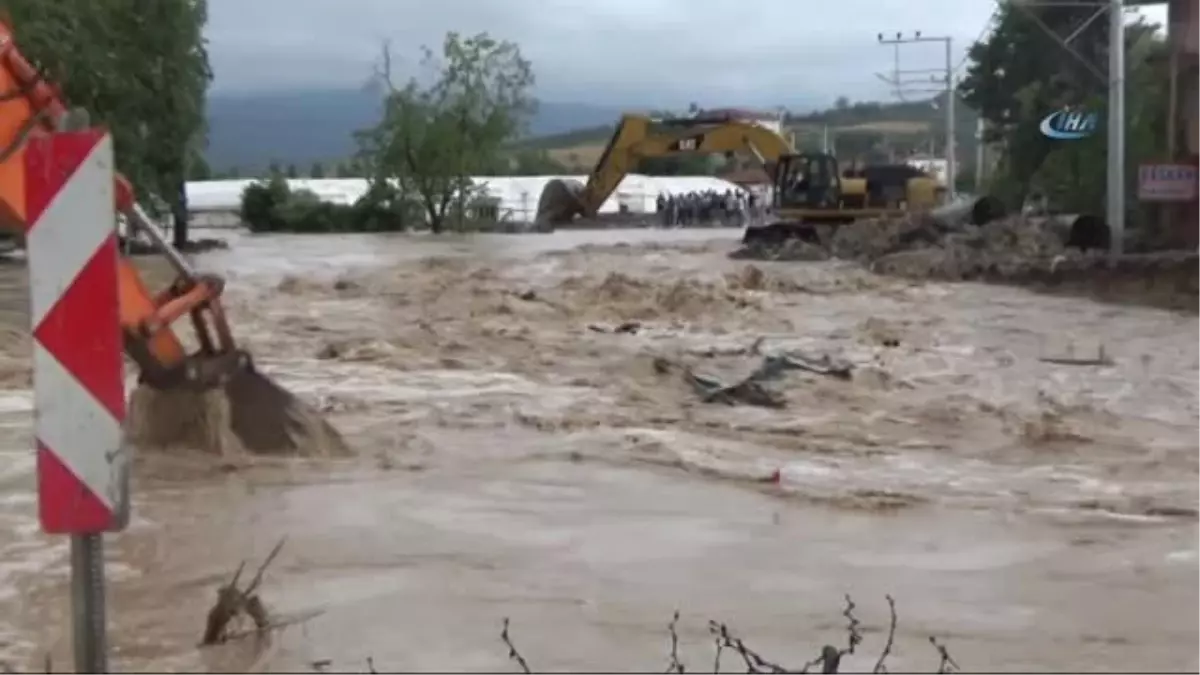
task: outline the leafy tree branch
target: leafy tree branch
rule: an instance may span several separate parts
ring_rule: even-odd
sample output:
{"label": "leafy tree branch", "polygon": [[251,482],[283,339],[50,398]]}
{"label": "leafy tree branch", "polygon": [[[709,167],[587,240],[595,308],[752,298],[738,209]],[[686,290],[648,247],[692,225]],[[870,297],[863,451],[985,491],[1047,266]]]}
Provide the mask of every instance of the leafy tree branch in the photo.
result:
{"label": "leafy tree branch", "polygon": [[376,78],[386,89],[379,123],[375,127],[356,133],[360,159],[380,195],[393,190],[418,200],[433,232],[442,232],[454,215],[460,224],[476,192],[470,176],[494,172],[498,166],[510,160],[509,145],[524,132],[537,105],[530,92],[535,81],[531,66],[514,43],[497,40],[485,33],[466,37],[453,32],[446,34],[440,53],[423,47],[420,65],[428,81],[413,76],[401,87],[393,82],[391,47],[385,43]]}

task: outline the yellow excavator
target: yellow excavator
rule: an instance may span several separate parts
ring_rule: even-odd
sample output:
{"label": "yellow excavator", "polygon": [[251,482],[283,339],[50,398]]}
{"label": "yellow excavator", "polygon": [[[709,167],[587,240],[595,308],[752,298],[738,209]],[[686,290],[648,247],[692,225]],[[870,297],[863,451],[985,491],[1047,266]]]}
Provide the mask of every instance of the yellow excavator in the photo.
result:
{"label": "yellow excavator", "polygon": [[623,116],[584,186],[577,181],[557,179],[548,183],[538,202],[538,222],[558,226],[578,217],[594,217],[625,176],[636,170],[640,159],[681,154],[707,154],[749,151],[767,170],[772,179],[771,224],[748,227],[744,237],[745,243],[815,237],[813,225],[846,223],[861,219],[900,215],[911,210],[932,209],[938,205],[943,191],[936,180],[917,168],[904,164],[841,168],[835,156],[820,152],[796,152],[787,138],[763,125],[722,114],[663,120],[632,114]]}
{"label": "yellow excavator", "polygon": [[576,217],[595,218],[603,204],[617,188],[626,175],[635,172],[641,159],[686,154],[728,154],[744,150],[750,152],[762,163],[769,166],[792,152],[791,143],[770,129],[754,123],[721,117],[703,117],[657,120],[643,115],[627,114],[622,117],[588,178],[586,185],[571,180],[552,180],[544,189],[538,204],[538,222],[557,225],[566,224]]}

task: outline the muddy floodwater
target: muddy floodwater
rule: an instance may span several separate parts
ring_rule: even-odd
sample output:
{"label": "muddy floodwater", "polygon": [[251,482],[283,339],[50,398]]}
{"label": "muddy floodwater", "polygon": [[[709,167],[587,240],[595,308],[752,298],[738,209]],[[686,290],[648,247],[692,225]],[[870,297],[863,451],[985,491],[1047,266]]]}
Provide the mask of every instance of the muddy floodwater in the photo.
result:
{"label": "muddy floodwater", "polygon": [[[205,255],[201,264],[228,275],[227,301],[238,333],[265,372],[323,408],[358,451],[352,459],[320,460],[140,456],[136,474],[134,519],[128,531],[108,539],[110,637],[114,670],[366,670],[369,657],[377,670],[512,670],[499,627],[510,616],[512,639],[535,670],[664,670],[669,662],[668,621],[678,608],[682,659],[690,672],[711,670],[714,652],[705,621],[725,621],[762,655],[798,668],[826,643],[844,643],[843,594],[853,595],[866,640],[844,669],[869,671],[885,639],[890,593],[899,616],[890,669],[933,671],[939,658],[927,639],[935,635],[965,670],[1197,670],[1198,324],[1192,315],[971,284],[937,284],[881,278],[841,263],[750,263],[728,259],[737,231],[640,231],[435,239],[431,237],[236,237],[230,250]],[[36,519],[23,267],[0,266],[0,594],[0,659],[15,668],[70,667],[66,541],[40,534]],[[243,559],[258,562],[286,534],[284,549],[265,577],[261,595],[276,616],[306,619],[271,634],[207,649],[196,648],[214,592]],[[783,409],[705,402],[666,362],[729,382],[757,367],[762,354],[793,350],[849,360],[856,367],[852,381],[793,371],[770,385],[787,399]],[[1058,365],[1045,357],[1093,357],[1102,345],[1110,365]],[[727,652],[723,668],[745,671]]]}

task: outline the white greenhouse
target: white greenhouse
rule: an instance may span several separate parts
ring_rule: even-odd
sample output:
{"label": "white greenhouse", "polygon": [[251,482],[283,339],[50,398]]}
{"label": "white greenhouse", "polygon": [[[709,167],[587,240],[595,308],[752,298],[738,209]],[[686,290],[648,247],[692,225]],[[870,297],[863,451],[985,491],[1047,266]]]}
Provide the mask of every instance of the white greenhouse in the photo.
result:
{"label": "white greenhouse", "polygon": [[[656,198],[661,194],[675,195],[693,192],[742,190],[739,186],[718,178],[703,176],[686,176],[670,177],[630,174],[625,177],[614,193],[600,209],[601,213],[612,213],[624,210],[633,213],[651,213],[655,211]],[[567,179],[585,183],[588,176],[508,176],[502,177],[475,177],[475,183],[486,188],[487,196],[496,202],[499,219],[517,222],[531,222],[535,219],[539,199],[546,184],[555,179]],[[236,213],[239,209],[242,191],[256,179],[190,182],[186,185],[189,210],[198,216]],[[289,186],[294,190],[303,189],[313,191],[321,200],[341,204],[352,204],[367,191],[366,179],[288,179]]]}

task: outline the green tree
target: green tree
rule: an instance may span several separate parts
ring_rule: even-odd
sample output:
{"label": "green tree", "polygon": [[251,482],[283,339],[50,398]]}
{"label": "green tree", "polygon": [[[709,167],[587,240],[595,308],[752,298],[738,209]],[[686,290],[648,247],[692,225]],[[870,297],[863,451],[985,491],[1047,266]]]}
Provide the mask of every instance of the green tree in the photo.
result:
{"label": "green tree", "polygon": [[398,89],[391,81],[390,51],[385,44],[377,79],[387,87],[382,118],[376,127],[356,134],[367,175],[374,182],[394,180],[402,195],[413,195],[421,204],[432,230],[443,231],[454,204],[462,214],[474,191],[469,177],[502,163],[507,146],[523,132],[537,104],[530,93],[535,79],[529,62],[523,58],[517,44],[496,40],[484,32],[467,38],[453,32],[446,34],[439,54],[424,47],[421,65],[431,73],[431,83],[423,84],[414,78]]}
{"label": "green tree", "polygon": [[149,84],[161,113],[143,117],[148,137],[148,164],[159,177],[163,197],[171,208],[174,222],[173,238],[175,246],[182,247],[188,243],[188,215],[186,185],[190,170],[204,164],[203,151],[206,145],[206,121],[205,114],[207,89],[212,79],[203,33],[207,20],[207,0],[165,0],[148,5],[134,0],[132,4],[139,19],[139,45],[143,58],[151,62]]}
{"label": "green tree", "polygon": [[295,164],[288,164],[285,174],[286,178],[290,179],[294,179],[299,177],[299,173],[298,169]]}
{"label": "green tree", "polygon": [[106,125],[113,136],[119,169],[130,179],[148,208],[154,209],[156,196],[174,212],[177,222],[176,241],[186,237],[186,196],[184,188],[189,163],[204,143],[203,124],[204,99],[211,76],[202,33],[208,14],[205,0],[165,0],[147,5],[137,0],[93,0],[81,3],[38,0],[5,0],[4,7],[16,32],[16,40],[23,53],[61,90],[69,105],[88,108],[93,123]]}
{"label": "green tree", "polygon": [[280,209],[288,200],[292,194],[285,180],[275,173],[270,179],[250,184],[242,192],[240,213],[241,219],[252,231],[258,232],[283,230],[286,226],[279,214]]}
{"label": "green tree", "polygon": [[326,173],[325,168],[321,162],[314,162],[310,169],[309,174],[311,178],[317,179],[326,178]]}
{"label": "green tree", "polygon": [[[1086,105],[1105,92],[1105,82],[1089,64],[1104,64],[1106,53],[1106,20],[1086,22],[1096,11],[1094,4],[1079,0],[1074,8],[1069,1],[1053,5],[1019,5],[1009,1],[1000,5],[995,28],[987,38],[973,45],[968,52],[970,65],[958,89],[962,97],[986,122],[989,142],[1002,142],[1005,147],[1003,163],[1005,169],[996,186],[999,195],[1015,205],[1029,192],[1031,180],[1057,143],[1044,136],[1038,128],[1041,119],[1054,110]],[[1065,37],[1081,27],[1070,46],[1081,58],[1074,56],[1060,45],[1053,34]]]}
{"label": "green tree", "polygon": [[189,180],[202,181],[213,179],[213,173],[210,166],[202,154],[197,154],[192,158],[187,177]]}
{"label": "green tree", "polygon": [[[1066,142],[1049,139],[1040,132],[1039,123],[1048,113],[1067,106],[1096,113],[1102,126],[1106,111],[1106,20],[1095,20],[1080,29],[1096,10],[1094,6],[1020,6],[1002,4],[996,29],[989,38],[972,46],[968,53],[971,63],[959,91],[987,123],[989,140],[1003,151],[989,190],[1016,207],[1033,189],[1045,195],[1056,208],[1075,212],[1098,213],[1104,208],[1106,189],[1106,136],[1102,129],[1088,139]],[[1166,116],[1164,55],[1165,46],[1149,24],[1136,23],[1126,28],[1127,64],[1127,175],[1134,176],[1136,163],[1154,157],[1162,143]],[[1078,31],[1070,46],[1084,58],[1072,55],[1046,31],[1051,30],[1061,36]]]}

